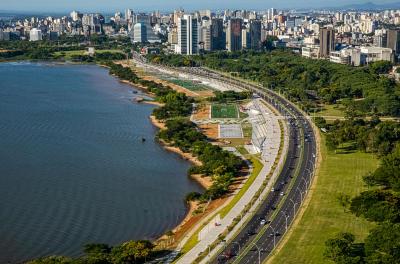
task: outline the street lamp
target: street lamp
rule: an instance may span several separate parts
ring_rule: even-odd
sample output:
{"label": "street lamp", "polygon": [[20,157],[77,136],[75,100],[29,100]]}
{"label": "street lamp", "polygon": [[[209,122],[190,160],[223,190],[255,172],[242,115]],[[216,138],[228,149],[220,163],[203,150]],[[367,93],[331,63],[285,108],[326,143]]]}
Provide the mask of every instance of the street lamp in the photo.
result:
{"label": "street lamp", "polygon": [[300,193],[301,197],[301,201],[303,201],[303,193],[299,187],[296,187],[296,190]]}
{"label": "street lamp", "polygon": [[284,215],[285,219],[285,228],[287,232],[288,226],[288,220],[289,216],[286,212],[282,211],[280,212]]}
{"label": "street lamp", "polygon": [[275,239],[276,235],[275,237],[276,234],[275,229],[270,225],[271,226],[267,226],[272,229],[273,233],[273,236],[274,248],[275,250],[276,244],[276,237]]}
{"label": "street lamp", "polygon": [[261,251],[259,247],[254,243],[251,244],[253,245],[257,248],[258,252],[258,264],[261,264]]}
{"label": "street lamp", "polygon": [[290,197],[289,201],[290,199],[290,203],[291,201],[293,205],[293,216],[295,216],[296,210],[295,211],[296,206],[297,202],[296,204]]}

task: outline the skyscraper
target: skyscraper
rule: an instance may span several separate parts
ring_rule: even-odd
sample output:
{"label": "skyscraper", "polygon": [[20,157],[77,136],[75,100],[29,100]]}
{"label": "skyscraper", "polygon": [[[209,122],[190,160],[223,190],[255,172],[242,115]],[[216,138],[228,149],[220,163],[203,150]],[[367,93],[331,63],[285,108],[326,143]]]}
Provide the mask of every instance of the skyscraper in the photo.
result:
{"label": "skyscraper", "polygon": [[259,20],[251,20],[250,23],[250,48],[256,50],[260,49],[261,47],[261,21]]}
{"label": "skyscraper", "polygon": [[388,30],[387,33],[387,47],[392,49],[395,53],[395,54],[399,54],[400,52],[400,31],[398,30]]}
{"label": "skyscraper", "polygon": [[237,18],[233,18],[229,20],[228,25],[226,36],[227,46],[228,51],[235,52],[233,51],[238,51],[242,49],[242,19]]}
{"label": "skyscraper", "polygon": [[147,41],[147,29],[144,23],[136,23],[134,26],[134,38],[133,42],[140,43],[148,42]]}
{"label": "skyscraper", "polygon": [[330,53],[330,52],[335,50],[335,36],[334,29],[330,28],[321,28],[319,34],[320,32],[319,40],[320,38],[320,57],[329,57]]}
{"label": "skyscraper", "polygon": [[190,15],[183,15],[183,17],[178,19],[178,40],[177,53],[187,55],[198,54],[199,49],[198,48],[198,24],[197,19]]}
{"label": "skyscraper", "polygon": [[223,20],[219,18],[213,18],[211,22],[211,50],[224,50],[226,47],[226,40],[224,36],[223,27]]}
{"label": "skyscraper", "polygon": [[41,30],[36,28],[32,28],[30,31],[30,41],[38,41],[42,40],[42,34]]}

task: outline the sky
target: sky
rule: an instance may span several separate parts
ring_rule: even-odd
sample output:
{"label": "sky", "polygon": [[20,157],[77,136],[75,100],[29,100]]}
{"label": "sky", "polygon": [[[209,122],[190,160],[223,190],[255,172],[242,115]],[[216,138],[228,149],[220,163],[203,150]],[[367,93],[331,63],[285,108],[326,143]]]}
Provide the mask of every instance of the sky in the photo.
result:
{"label": "sky", "polygon": [[210,9],[214,10],[225,9],[240,9],[257,10],[266,9],[271,7],[280,8],[301,8],[334,7],[357,3],[373,2],[379,4],[395,2],[397,0],[299,0],[209,0],[13,0],[0,0],[0,10],[13,11],[57,12],[68,12],[72,10],[99,12],[113,12],[119,10],[123,10],[126,8],[130,8],[136,11],[151,11],[155,10],[166,11],[170,11],[181,7],[187,10]]}

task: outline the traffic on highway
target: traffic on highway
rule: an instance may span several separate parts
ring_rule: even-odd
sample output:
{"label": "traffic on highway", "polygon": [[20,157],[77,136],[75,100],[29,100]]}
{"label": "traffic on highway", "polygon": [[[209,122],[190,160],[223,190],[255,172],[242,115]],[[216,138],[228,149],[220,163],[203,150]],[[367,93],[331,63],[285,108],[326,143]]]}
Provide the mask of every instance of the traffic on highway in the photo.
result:
{"label": "traffic on highway", "polygon": [[225,245],[220,253],[212,258],[212,263],[262,263],[270,254],[287,231],[290,225],[293,221],[308,191],[313,176],[317,153],[315,134],[311,123],[306,116],[287,100],[271,91],[254,85],[246,84],[234,79],[229,79],[216,73],[203,69],[196,69],[190,68],[189,71],[193,74],[209,78],[214,78],[220,81],[251,91],[258,96],[262,98],[268,103],[276,108],[286,121],[289,135],[288,150],[284,166],[277,180],[268,196],[258,208],[251,220],[246,223],[241,230],[232,241],[224,241]]}

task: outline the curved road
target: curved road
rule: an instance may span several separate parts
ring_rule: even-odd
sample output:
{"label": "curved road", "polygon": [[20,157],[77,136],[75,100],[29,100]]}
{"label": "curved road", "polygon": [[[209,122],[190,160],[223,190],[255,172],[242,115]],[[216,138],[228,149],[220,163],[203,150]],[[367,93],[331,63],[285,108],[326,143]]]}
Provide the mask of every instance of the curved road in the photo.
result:
{"label": "curved road", "polygon": [[289,144],[286,160],[283,169],[274,186],[274,191],[271,191],[268,196],[259,207],[253,218],[245,225],[237,236],[231,241],[227,242],[223,250],[219,255],[214,257],[212,263],[263,263],[276,246],[286,232],[293,220],[305,197],[310,186],[315,166],[316,151],[316,141],[312,125],[305,115],[285,99],[273,92],[254,85],[245,84],[233,79],[229,79],[213,72],[202,69],[186,69],[192,74],[221,81],[251,91],[261,97],[267,102],[275,107],[286,120],[288,122]]}

